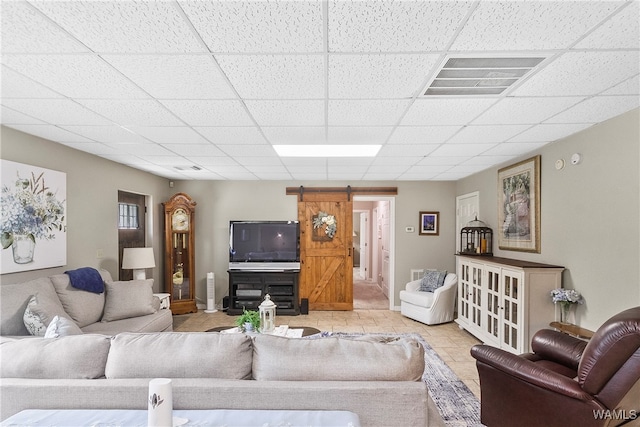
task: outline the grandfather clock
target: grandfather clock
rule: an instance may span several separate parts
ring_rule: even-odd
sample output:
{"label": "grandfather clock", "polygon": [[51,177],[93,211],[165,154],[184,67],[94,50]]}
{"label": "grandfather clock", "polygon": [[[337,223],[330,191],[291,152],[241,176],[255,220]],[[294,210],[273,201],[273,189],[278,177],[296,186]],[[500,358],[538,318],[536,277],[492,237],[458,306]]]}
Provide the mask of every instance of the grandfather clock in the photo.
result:
{"label": "grandfather clock", "polygon": [[195,297],[195,276],[194,251],[195,247],[194,240],[194,215],[196,202],[184,193],[177,193],[168,201],[163,203],[165,215],[165,289],[170,295],[170,308],[173,314],[183,314],[197,312]]}

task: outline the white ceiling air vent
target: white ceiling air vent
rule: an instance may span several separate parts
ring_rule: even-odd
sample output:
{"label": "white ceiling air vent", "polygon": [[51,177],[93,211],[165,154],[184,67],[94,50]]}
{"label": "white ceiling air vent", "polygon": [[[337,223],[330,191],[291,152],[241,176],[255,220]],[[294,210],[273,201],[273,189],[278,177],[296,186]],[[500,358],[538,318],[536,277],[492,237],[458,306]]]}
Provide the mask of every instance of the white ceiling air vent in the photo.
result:
{"label": "white ceiling air vent", "polygon": [[175,169],[182,171],[198,171],[202,170],[202,168],[198,166],[193,165],[191,166],[174,166]]}
{"label": "white ceiling air vent", "polygon": [[511,58],[449,58],[427,89],[424,95],[428,96],[439,95],[462,95],[466,96],[473,95],[498,95],[524,76],[546,58],[540,57],[513,57]]}

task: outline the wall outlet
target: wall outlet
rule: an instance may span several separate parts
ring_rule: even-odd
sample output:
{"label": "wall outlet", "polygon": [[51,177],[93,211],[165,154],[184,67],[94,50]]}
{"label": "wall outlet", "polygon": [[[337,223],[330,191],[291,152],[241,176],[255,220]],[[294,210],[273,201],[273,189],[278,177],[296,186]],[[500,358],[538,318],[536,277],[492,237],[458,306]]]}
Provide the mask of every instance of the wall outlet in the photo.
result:
{"label": "wall outlet", "polygon": [[411,226],[407,226],[409,227],[405,227],[405,232],[409,233],[413,233],[415,230],[415,228]]}

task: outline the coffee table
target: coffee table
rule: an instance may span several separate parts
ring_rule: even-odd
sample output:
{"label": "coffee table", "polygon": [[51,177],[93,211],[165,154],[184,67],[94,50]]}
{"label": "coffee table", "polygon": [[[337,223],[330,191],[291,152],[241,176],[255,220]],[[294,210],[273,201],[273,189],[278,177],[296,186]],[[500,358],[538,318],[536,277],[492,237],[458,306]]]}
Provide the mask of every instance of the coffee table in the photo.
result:
{"label": "coffee table", "polygon": [[[301,327],[292,327],[289,329],[302,329],[302,335],[303,337],[312,335],[320,333],[321,332],[318,328],[299,326]],[[219,332],[234,328],[234,326],[222,326],[218,327],[212,328],[206,331],[207,332]]]}

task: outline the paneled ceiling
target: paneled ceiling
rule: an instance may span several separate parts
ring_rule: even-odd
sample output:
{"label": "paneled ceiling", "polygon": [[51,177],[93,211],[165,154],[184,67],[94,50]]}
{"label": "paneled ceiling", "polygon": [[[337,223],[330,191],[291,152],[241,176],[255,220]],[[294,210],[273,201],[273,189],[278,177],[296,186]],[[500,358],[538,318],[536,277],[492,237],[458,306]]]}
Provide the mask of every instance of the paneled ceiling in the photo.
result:
{"label": "paneled ceiling", "polygon": [[[234,180],[456,180],[510,160],[640,106],[640,71],[639,2],[629,1],[328,1],[2,1],[1,100],[3,125],[171,179]],[[481,89],[501,86],[514,70],[487,72],[489,83],[470,77],[458,81],[438,79],[436,88],[468,85],[470,94],[424,93],[451,58],[519,58],[543,58],[539,64],[497,95]],[[331,146],[323,158],[279,157],[272,146],[282,144],[382,144],[376,157],[331,157]],[[462,76],[475,76],[476,70],[463,70]]]}

